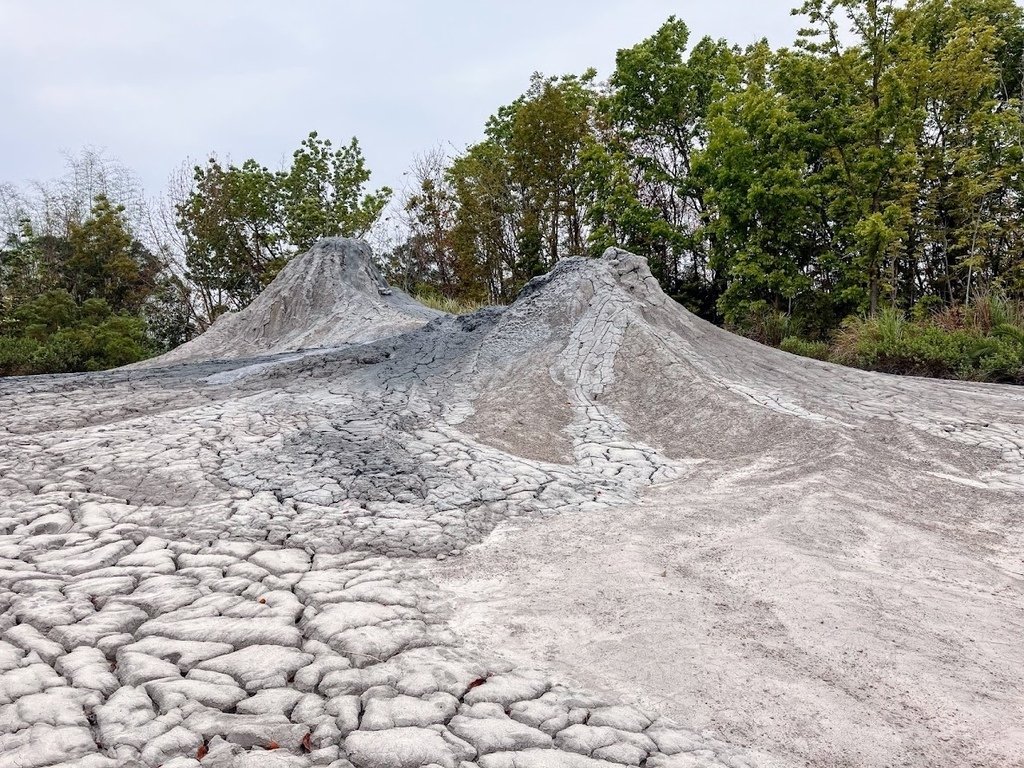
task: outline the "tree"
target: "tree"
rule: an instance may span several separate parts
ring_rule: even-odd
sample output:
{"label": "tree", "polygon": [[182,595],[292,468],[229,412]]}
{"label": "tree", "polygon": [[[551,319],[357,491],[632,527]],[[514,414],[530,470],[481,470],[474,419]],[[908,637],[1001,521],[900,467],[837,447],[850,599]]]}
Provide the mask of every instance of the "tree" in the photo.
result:
{"label": "tree", "polygon": [[273,278],[285,260],[279,178],[252,159],[239,166],[224,166],[213,157],[205,165],[194,168],[194,184],[186,199],[177,204],[178,225],[184,236],[187,279],[195,285],[202,302],[203,315],[209,322],[225,310],[237,310],[247,305]]}
{"label": "tree", "polygon": [[636,249],[647,256],[663,288],[671,294],[686,293],[693,304],[706,306],[714,277],[707,259],[707,246],[700,226],[704,210],[703,191],[692,175],[692,160],[706,142],[710,106],[739,84],[738,52],[724,41],[704,38],[687,53],[690,31],[683,21],[672,16],[653,36],[630,48],[619,51],[607,93],[598,106],[601,144],[588,150],[588,185],[590,214],[597,245],[606,245],[611,232],[623,239],[617,244]]}
{"label": "tree", "polygon": [[475,284],[478,276],[466,274],[465,264],[461,263],[456,252],[453,235],[458,209],[454,191],[448,171],[450,161],[441,149],[436,149],[417,158],[410,171],[411,183],[403,195],[400,210],[401,219],[406,229],[405,239],[393,256],[389,273],[394,281],[410,292],[432,291],[448,298],[458,298]]}
{"label": "tree", "polygon": [[1024,37],[1024,12],[1015,3],[996,0],[969,2],[941,2],[931,0],[917,7],[913,20],[913,37],[927,65],[923,67],[925,121],[921,141],[920,191],[915,236],[910,240],[907,261],[915,266],[913,281],[902,293],[934,294],[951,303],[969,302],[979,283],[1014,286],[1013,272],[1022,261],[1020,215],[1022,158],[1021,145],[1020,59]]}
{"label": "tree", "polygon": [[717,303],[726,323],[742,327],[749,315],[769,309],[791,313],[794,305],[813,285],[816,238],[807,236],[816,228],[817,189],[806,177],[811,152],[806,131],[784,97],[774,94],[767,70],[776,64],[766,46],[760,45],[747,55],[750,70],[744,90],[729,94],[712,110],[707,147],[695,155],[692,168],[706,189],[704,204],[713,212],[704,230],[712,243],[711,264],[724,278],[725,289]]}
{"label": "tree", "polygon": [[379,217],[393,191],[385,186],[368,194],[362,191],[371,176],[355,136],[348,145],[334,150],[329,139],[321,139],[312,131],[294,154],[290,169],[279,176],[280,189],[285,232],[290,244],[300,251],[309,249],[318,239],[334,236],[364,237]]}
{"label": "tree", "polygon": [[544,78],[535,74],[528,92],[492,117],[487,129],[489,136],[503,146],[508,158],[511,182],[520,199],[522,218],[520,241],[524,243],[523,257],[535,261],[525,267],[535,273],[547,271],[562,257],[582,255],[585,245],[581,190],[581,152],[591,134],[591,111],[595,97],[590,87],[597,73],[590,71],[579,77]]}
{"label": "tree", "polygon": [[103,299],[114,313],[138,313],[153,289],[161,266],[149,251],[132,236],[124,216],[124,207],[112,204],[105,196],[101,195],[96,198],[88,217],[83,223],[72,223],[68,239],[70,252],[62,267],[62,283],[78,303],[91,299]]}
{"label": "tree", "polygon": [[582,76],[546,77],[536,73],[527,92],[510,104],[502,107],[489,119],[485,131],[486,138],[452,161],[446,174],[445,189],[456,207],[450,236],[452,259],[460,274],[474,281],[474,288],[465,297],[508,302],[528,279],[549,269],[561,258],[587,253],[583,167],[583,153],[592,135],[593,81],[595,74],[591,70]]}
{"label": "tree", "polygon": [[464,294],[466,298],[485,298],[500,303],[507,303],[514,295],[522,274],[518,247],[524,242],[521,225],[521,210],[515,201],[507,160],[501,146],[493,141],[484,141],[472,146],[452,163],[448,175],[457,206],[455,220],[451,235],[455,260],[464,265],[462,275],[472,281]]}
{"label": "tree", "polygon": [[874,315],[883,303],[903,310],[930,298],[951,304],[969,301],[972,283],[1012,282],[1010,264],[1020,264],[1019,203],[1021,113],[1017,101],[1009,97],[1003,68],[1008,60],[1002,34],[1019,40],[1021,14],[999,0],[930,0],[903,5],[879,0],[812,1],[801,7],[810,19],[796,50],[771,51],[766,45],[754,46],[742,56],[744,76],[739,89],[722,95],[711,108],[706,149],[696,152],[693,169],[706,206],[703,225],[717,277],[725,286],[717,305],[727,321],[742,329],[747,319],[769,310],[795,315],[796,324],[814,335],[827,336],[845,316],[862,310]]}
{"label": "tree", "polygon": [[378,218],[391,193],[386,187],[368,194],[363,191],[370,176],[355,138],[343,149],[331,150],[332,144],[313,132],[302,143],[287,170],[273,172],[251,159],[236,167],[211,157],[205,165],[194,167],[192,186],[175,200],[176,225],[182,234],[186,280],[194,286],[200,306],[196,324],[203,328],[224,311],[242,309],[267,285],[295,252],[307,249],[318,239],[331,236],[363,236]]}
{"label": "tree", "polygon": [[83,222],[71,222],[68,236],[36,235],[27,220],[20,234],[10,239],[0,254],[0,375],[71,372],[102,369],[138,361],[158,350],[141,316],[150,303],[162,266],[142,244],[134,238],[124,215],[124,208],[99,195]]}

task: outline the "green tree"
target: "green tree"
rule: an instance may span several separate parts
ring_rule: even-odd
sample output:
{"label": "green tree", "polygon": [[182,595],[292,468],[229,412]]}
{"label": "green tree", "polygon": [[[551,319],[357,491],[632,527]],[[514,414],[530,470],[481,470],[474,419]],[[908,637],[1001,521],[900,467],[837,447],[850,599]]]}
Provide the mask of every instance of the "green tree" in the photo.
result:
{"label": "green tree", "polygon": [[768,310],[795,313],[797,324],[816,335],[828,335],[847,314],[864,311],[874,314],[883,302],[905,309],[932,297],[953,304],[970,300],[971,284],[1012,284],[1013,264],[1020,264],[1019,206],[1021,111],[1006,87],[1004,34],[1018,40],[1021,14],[1000,1],[930,0],[903,5],[881,0],[814,1],[800,8],[810,19],[796,50],[773,52],[765,45],[754,46],[742,56],[744,76],[739,90],[722,95],[711,108],[706,149],[696,152],[694,168],[706,207],[704,228],[717,277],[726,284],[718,305],[728,322],[740,327]]}
{"label": "green tree", "polygon": [[461,264],[460,277],[469,286],[462,293],[467,298],[488,298],[493,301],[506,302],[514,295],[522,279],[519,246],[523,239],[519,225],[520,213],[516,204],[506,156],[501,146],[492,140],[472,145],[462,156],[454,159],[448,174],[457,208],[451,236],[455,262]]}
{"label": "green tree", "polygon": [[818,192],[807,176],[811,150],[805,129],[785,98],[774,92],[767,70],[778,64],[763,44],[747,55],[751,70],[744,90],[729,94],[712,110],[707,147],[695,156],[694,170],[705,188],[705,204],[712,213],[704,230],[712,244],[711,264],[724,279],[725,289],[717,303],[726,323],[741,327],[750,315],[770,309],[789,313],[814,285],[813,274],[817,254],[815,238],[807,236],[816,228]]}
{"label": "green tree", "polygon": [[291,245],[301,251],[309,248],[319,239],[333,236],[364,237],[377,220],[392,194],[392,189],[384,187],[369,193],[362,192],[370,176],[357,140],[354,136],[348,145],[333,150],[331,140],[319,138],[317,132],[311,132],[294,154],[291,167],[279,179],[285,233]]}
{"label": "green tree", "polygon": [[607,94],[598,107],[601,143],[588,149],[588,186],[593,246],[605,246],[620,237],[617,243],[645,254],[663,287],[672,294],[687,293],[691,303],[707,307],[714,277],[707,260],[708,250],[701,227],[704,210],[704,192],[692,173],[692,160],[706,142],[709,112],[713,104],[738,85],[741,77],[736,50],[724,41],[704,38],[688,51],[690,31],[683,21],[672,16],[653,36],[630,48],[619,51]]}
{"label": "green tree", "polygon": [[[838,92],[843,94],[841,132],[834,139],[835,160],[843,183],[836,185],[832,214],[848,220],[848,266],[863,273],[870,313],[876,312],[883,289],[898,271],[898,254],[905,239],[916,193],[915,176],[918,161],[916,140],[920,135],[924,114],[919,101],[919,61],[908,34],[908,18],[894,0],[809,0],[800,8],[811,24],[801,32],[800,47],[823,58],[828,64],[824,75],[836,82]],[[856,45],[845,46],[840,35],[844,19],[856,35]]]}
{"label": "green tree", "polygon": [[1015,3],[996,0],[981,2],[941,2],[931,0],[914,7],[913,35],[923,60],[924,108],[927,116],[921,138],[920,193],[913,234],[907,244],[907,262],[917,266],[912,283],[901,288],[904,300],[934,294],[951,303],[969,302],[979,284],[1002,285],[1020,292],[1022,285],[1015,285],[1014,273],[1021,263],[1022,248],[1020,218],[1022,155],[1021,146],[1020,55],[1024,23],[1024,12]]}
{"label": "green tree", "polygon": [[582,76],[546,77],[535,73],[527,92],[499,110],[487,121],[484,138],[453,159],[427,158],[413,169],[413,184],[403,197],[402,212],[409,234],[391,256],[392,270],[408,285],[445,296],[473,301],[510,301],[527,280],[550,269],[559,259],[587,254],[586,204],[583,173],[583,154],[593,138],[594,72],[589,71]]}
{"label": "green tree", "polygon": [[150,335],[142,315],[151,305],[155,287],[163,272],[163,265],[135,238],[125,217],[124,208],[99,194],[84,220],[69,219],[67,235],[36,234],[30,221],[24,220],[20,233],[10,236],[0,255],[0,375],[54,373],[102,369],[137,361],[152,354],[160,348]]}
{"label": "green tree", "polygon": [[84,222],[71,224],[68,242],[70,253],[62,269],[64,286],[79,303],[92,298],[101,298],[117,313],[137,313],[153,289],[160,265],[148,250],[132,236],[124,217],[124,207],[112,204],[105,196],[100,195],[96,199],[89,215]]}
{"label": "green tree", "polygon": [[104,299],[95,297],[78,304],[68,291],[56,290],[47,292],[20,306],[13,314],[13,324],[0,339],[0,375],[49,374],[105,369],[134,362],[149,356],[156,350],[148,335],[144,321],[137,316],[114,313]]}
{"label": "green tree", "polygon": [[213,157],[204,166],[197,166],[194,171],[194,185],[188,196],[176,206],[179,228],[184,235],[185,263],[188,278],[197,288],[205,318],[212,320],[225,310],[237,310],[248,304],[273,278],[284,262],[286,252],[283,240],[282,211],[279,177],[251,159],[238,166],[224,166]]}
{"label": "green tree", "polygon": [[[392,256],[389,273],[392,280],[409,292],[437,294],[446,298],[459,298],[479,287],[479,275],[467,275],[466,264],[460,262],[453,238],[458,206],[448,170],[450,161],[441,150],[435,150],[417,158],[410,172],[411,185],[402,198],[401,213],[408,234]],[[478,291],[485,299],[487,293]]]}
{"label": "green tree", "polygon": [[187,279],[192,283],[201,306],[200,324],[209,323],[225,310],[237,310],[247,305],[273,279],[292,254],[309,248],[318,238],[333,236],[364,236],[378,218],[392,191],[386,188],[364,194],[364,187],[370,176],[356,140],[335,151],[330,142],[313,132],[301,143],[288,169],[274,173],[251,158],[240,165],[223,164],[215,158],[194,169],[192,188],[175,205],[177,226],[182,235]]}
{"label": "green tree", "polygon": [[590,71],[582,77],[545,78],[535,75],[526,94],[498,112],[488,126],[488,135],[504,147],[510,166],[510,178],[519,198],[522,216],[521,242],[533,245],[521,255],[534,261],[523,266],[532,271],[546,271],[564,256],[575,256],[584,253],[583,216],[581,194],[580,154],[591,132],[591,111],[594,95],[590,88],[596,73]]}

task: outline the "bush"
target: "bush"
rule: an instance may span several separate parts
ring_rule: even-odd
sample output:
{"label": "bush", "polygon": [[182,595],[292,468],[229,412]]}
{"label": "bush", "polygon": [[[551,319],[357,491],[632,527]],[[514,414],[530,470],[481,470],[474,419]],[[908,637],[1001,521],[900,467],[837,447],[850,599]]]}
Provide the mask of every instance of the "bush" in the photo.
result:
{"label": "bush", "polygon": [[145,322],[137,318],[124,316],[112,316],[94,330],[89,348],[90,356],[86,363],[87,370],[102,370],[129,364],[148,357],[153,352],[147,339]]}
{"label": "bush", "polygon": [[741,318],[732,323],[730,329],[747,337],[766,345],[778,347],[787,336],[800,336],[797,322],[788,314],[771,308],[765,302],[755,302],[750,307],[746,314]]}
{"label": "bush", "polygon": [[811,341],[794,336],[788,336],[781,341],[780,347],[782,350],[800,356],[826,361],[830,360],[830,349],[827,343],[819,341]]}
{"label": "bush", "polygon": [[1002,326],[1024,328],[1024,305],[1009,300],[1002,293],[990,292],[979,296],[966,308],[966,318],[971,327],[978,332],[984,334],[990,334],[996,329]]}
{"label": "bush", "polygon": [[23,305],[14,313],[13,322],[3,323],[4,336],[0,336],[0,375],[55,374],[108,369],[145,359],[156,351],[153,342],[149,339],[145,322],[139,317],[112,314],[106,302],[101,299],[88,299],[79,307],[63,292],[51,292]]}
{"label": "bush", "polygon": [[27,338],[20,338],[0,337],[0,376],[27,375],[34,372],[31,361],[39,345],[37,341]]}
{"label": "bush", "polygon": [[61,331],[47,339],[45,343],[39,346],[31,358],[32,374],[46,374],[69,373],[84,370],[84,364],[83,335],[75,331],[66,331]]}
{"label": "bush", "polygon": [[861,368],[898,374],[1017,383],[1024,383],[1024,330],[1012,325],[1001,324],[991,335],[980,331],[986,325],[973,321],[966,312],[959,327],[950,327],[950,314],[912,322],[894,310],[886,310],[871,318],[856,318],[847,320],[835,338],[832,348],[832,359],[837,362]]}
{"label": "bush", "polygon": [[913,307],[912,319],[896,309],[887,308],[872,317],[852,317],[845,320],[830,342],[808,339],[798,332],[804,323],[762,305],[749,313],[737,330],[758,341],[778,347],[793,354],[869,370],[906,375],[1024,384],[1024,303],[1009,300],[998,294],[979,295],[971,305],[941,309],[938,299],[926,297]]}

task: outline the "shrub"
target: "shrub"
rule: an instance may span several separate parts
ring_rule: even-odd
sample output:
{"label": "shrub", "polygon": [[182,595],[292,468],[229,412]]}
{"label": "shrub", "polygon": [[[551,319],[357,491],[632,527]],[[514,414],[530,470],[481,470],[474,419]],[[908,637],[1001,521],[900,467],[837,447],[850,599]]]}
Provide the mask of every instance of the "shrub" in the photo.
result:
{"label": "shrub", "polygon": [[28,338],[20,338],[0,337],[0,376],[27,375],[34,372],[31,361],[34,354],[39,346],[38,342]]}
{"label": "shrub", "polygon": [[927,319],[911,321],[897,311],[888,309],[871,318],[853,318],[846,321],[833,342],[832,359],[837,362],[861,368],[898,374],[1008,382],[1024,382],[1024,329],[1004,323],[996,327],[991,334],[982,331],[995,318],[1009,316],[992,313],[992,306],[983,309],[984,315],[971,317],[973,310],[964,312],[959,327],[951,327],[952,312],[945,312]]}
{"label": "shrub", "polygon": [[787,336],[800,336],[798,325],[789,314],[770,308],[765,302],[754,302],[746,314],[731,325],[731,329],[747,337],[766,345],[778,347]]}
{"label": "shrub", "polygon": [[0,375],[54,374],[108,369],[144,359],[156,351],[154,344],[148,336],[145,322],[139,317],[112,314],[106,302],[101,299],[89,299],[81,305],[68,304],[68,295],[60,291],[44,295],[22,307],[15,316],[13,323],[4,323],[5,336],[0,336]]}
{"label": "shrub", "polygon": [[31,373],[38,374],[46,373],[50,374],[67,373],[83,370],[84,362],[81,345],[81,337],[73,331],[62,331],[49,338],[35,350],[31,358]]}
{"label": "shrub", "polygon": [[1024,329],[1024,305],[1018,302],[1009,301],[1004,294],[996,292],[989,292],[979,296],[966,308],[966,318],[973,329],[982,334],[990,334],[997,328],[1001,326],[1014,326]]}
{"label": "shrub", "polygon": [[88,370],[102,370],[135,362],[145,358],[153,353],[146,335],[145,323],[138,318],[123,316],[113,316],[94,329],[89,347],[90,355],[85,365]]}
{"label": "shrub", "polygon": [[827,343],[820,341],[811,341],[794,336],[788,336],[781,341],[780,347],[782,350],[796,355],[826,361],[830,360],[830,349]]}

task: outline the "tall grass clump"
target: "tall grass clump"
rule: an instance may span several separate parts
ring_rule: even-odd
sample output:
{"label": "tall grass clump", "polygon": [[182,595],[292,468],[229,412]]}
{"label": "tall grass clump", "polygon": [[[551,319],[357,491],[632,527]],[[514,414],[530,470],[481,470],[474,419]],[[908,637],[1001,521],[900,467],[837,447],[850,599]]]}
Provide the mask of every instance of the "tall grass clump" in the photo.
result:
{"label": "tall grass clump", "polygon": [[460,299],[447,297],[433,293],[423,292],[414,294],[414,298],[423,305],[436,310],[450,314],[459,315],[471,313],[489,305],[485,302],[467,299]]}

